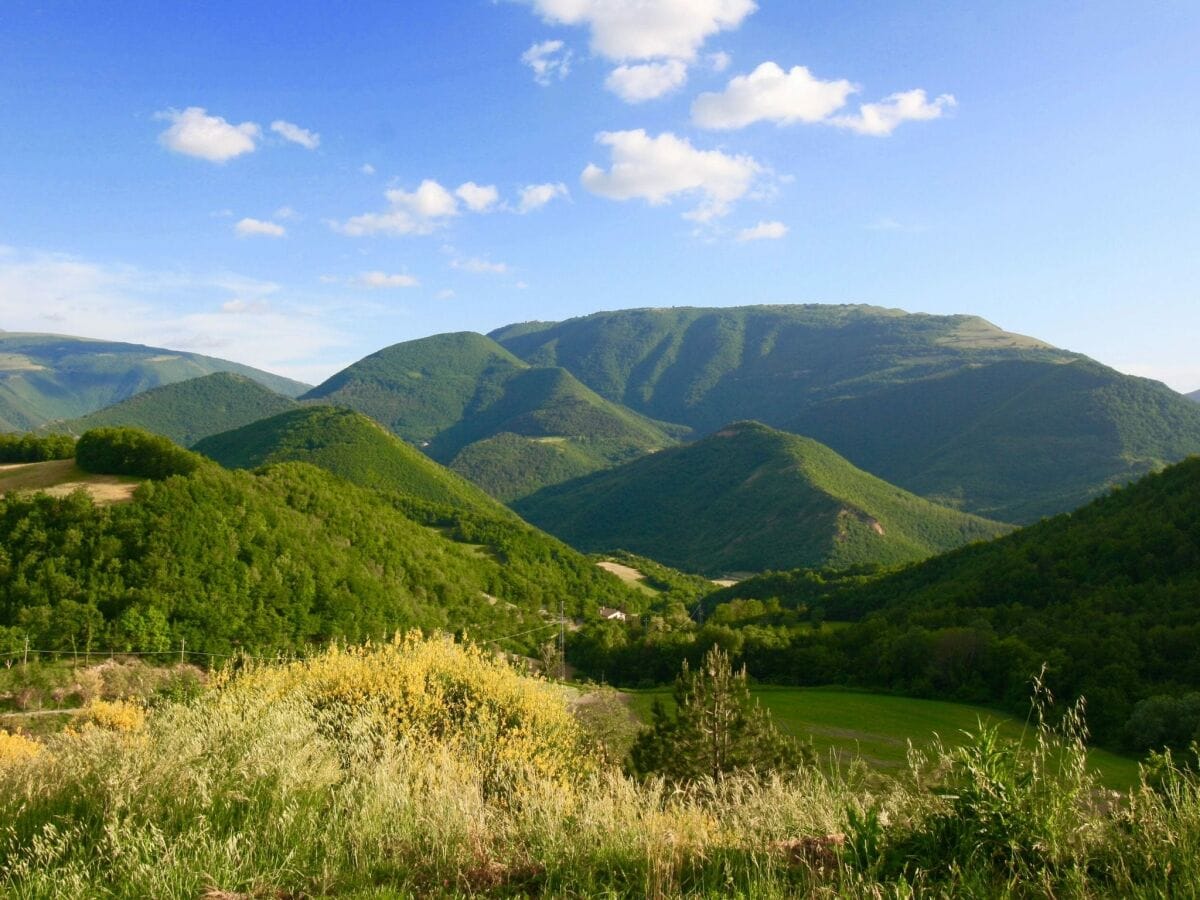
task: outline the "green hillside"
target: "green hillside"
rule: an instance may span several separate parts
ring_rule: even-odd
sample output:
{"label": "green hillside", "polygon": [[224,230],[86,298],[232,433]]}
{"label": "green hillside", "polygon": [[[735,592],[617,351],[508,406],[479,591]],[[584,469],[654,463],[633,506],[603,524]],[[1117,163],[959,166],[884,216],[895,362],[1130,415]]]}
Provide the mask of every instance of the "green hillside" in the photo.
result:
{"label": "green hillside", "polygon": [[195,445],[195,450],[229,468],[253,469],[268,464],[286,462],[308,462],[363,487],[397,492],[461,508],[487,510],[506,514],[502,507],[476,487],[438,464],[358,412],[326,406],[314,406],[296,409],[203,439]]}
{"label": "green hillside", "polygon": [[1184,396],[1188,397],[1187,398],[1196,402],[1200,402],[1200,389]]}
{"label": "green hillside", "polygon": [[467,476],[500,499],[511,500],[543,486],[591,472],[673,444],[688,429],[656,423],[599,396],[561,368],[532,368],[485,336],[468,333],[442,335],[395,345],[357,362],[306,395],[306,399],[320,399],[355,409],[380,421],[402,437],[425,447],[431,456]]}
{"label": "green hillside", "polygon": [[1159,383],[1124,375],[1086,358],[998,328],[977,317],[916,315],[877,307],[806,305],[707,309],[695,308],[641,309],[602,313],[558,323],[524,323],[491,333],[498,342],[534,366],[563,366],[599,394],[651,417],[710,432],[735,419],[751,418],[825,442],[858,466],[914,492],[963,509],[1007,521],[1027,521],[1072,508],[1113,484],[1119,484],[1200,450],[1200,409]]}
{"label": "green hillside", "polygon": [[379,422],[407,441],[419,444],[433,439],[437,434],[461,421],[474,400],[498,391],[506,377],[528,366],[489,338],[479,334],[464,332],[434,336],[389,346],[358,361],[308,392],[303,398],[356,409]]}
{"label": "green hillside", "polygon": [[141,428],[163,435],[183,446],[190,446],[203,438],[297,407],[294,400],[269,390],[247,376],[226,372],[218,372],[145,391],[111,406],[80,418],[46,425],[44,430],[78,435],[90,429],[105,426],[128,426]]}
{"label": "green hillside", "polygon": [[90,471],[130,469],[191,472],[144,483],[127,503],[101,508],[81,492],[65,497],[13,495],[0,498],[0,542],[5,563],[0,569],[0,643],[6,651],[29,642],[39,650],[118,651],[169,651],[180,648],[222,655],[240,650],[274,653],[335,639],[377,638],[411,627],[469,629],[478,639],[504,638],[503,646],[529,652],[557,629],[550,612],[565,601],[568,614],[593,618],[599,604],[637,610],[644,597],[576,552],[506,513],[465,510],[359,487],[309,464],[283,463],[252,472],[229,471],[146,433],[114,428],[87,434]]}
{"label": "green hillside", "polygon": [[52,420],[76,418],[109,406],[148,389],[218,372],[231,372],[245,376],[280,394],[293,398],[307,389],[306,385],[243,365],[197,354],[133,344],[53,335],[0,332],[0,431],[32,430]]}
{"label": "green hillside", "polygon": [[1075,512],[1048,519],[993,542],[962,548],[881,578],[828,580],[800,571],[746,580],[710,598],[710,602],[779,598],[789,607],[821,605],[830,619],[862,619],[862,623],[820,640],[803,639],[772,663],[785,671],[803,657],[822,660],[826,680],[845,679],[907,692],[1022,706],[1030,674],[1047,661],[1049,682],[1059,697],[1087,696],[1089,721],[1102,741],[1128,740],[1135,747],[1142,738],[1125,728],[1139,701],[1159,695],[1177,698],[1200,690],[1200,470],[1197,456],[1098,499]]}
{"label": "green hillside", "polygon": [[713,575],[801,566],[841,567],[864,563],[891,564],[921,559],[950,548],[1001,534],[1006,526],[937,506],[857,469],[818,442],[777,431],[757,423],[741,422],[698,442],[647,456],[620,467],[541,491],[513,505],[524,517],[586,552],[625,549],[685,570]]}

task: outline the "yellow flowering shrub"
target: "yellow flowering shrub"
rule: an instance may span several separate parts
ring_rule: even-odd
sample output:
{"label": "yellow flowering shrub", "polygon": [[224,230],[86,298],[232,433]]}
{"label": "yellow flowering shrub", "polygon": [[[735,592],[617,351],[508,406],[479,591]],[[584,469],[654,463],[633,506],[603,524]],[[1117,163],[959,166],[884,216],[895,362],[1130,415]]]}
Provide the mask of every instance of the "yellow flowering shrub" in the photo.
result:
{"label": "yellow flowering shrub", "polygon": [[4,730],[0,730],[0,768],[27,760],[39,755],[44,749],[40,743],[22,735],[10,733]]}
{"label": "yellow flowering shrub", "polygon": [[75,717],[73,726],[82,731],[90,727],[105,730],[124,733],[131,733],[141,731],[145,725],[146,715],[144,707],[132,702],[121,700],[110,701],[94,699],[85,706]]}
{"label": "yellow flowering shrub", "polygon": [[344,747],[348,756],[369,755],[391,740],[419,750],[423,747],[447,749],[490,777],[505,772],[527,771],[564,782],[595,769],[596,762],[587,750],[583,732],[566,707],[563,697],[546,682],[518,674],[505,662],[473,645],[461,645],[446,637],[427,638],[413,632],[388,644],[329,650],[312,659],[252,670],[218,687],[230,699],[265,694],[275,699],[299,695],[307,701],[323,731]]}

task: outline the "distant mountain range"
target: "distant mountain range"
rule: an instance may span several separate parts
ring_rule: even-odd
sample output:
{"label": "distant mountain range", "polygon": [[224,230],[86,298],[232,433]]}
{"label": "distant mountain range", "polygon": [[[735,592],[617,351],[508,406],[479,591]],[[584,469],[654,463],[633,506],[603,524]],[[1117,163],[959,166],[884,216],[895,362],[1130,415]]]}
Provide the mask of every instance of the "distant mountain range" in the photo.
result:
{"label": "distant mountain range", "polygon": [[1187,398],[1196,402],[1200,402],[1200,389],[1184,396],[1188,397]]}
{"label": "distant mountain range", "polygon": [[79,418],[49,423],[42,428],[47,431],[79,435],[90,429],[105,426],[128,426],[141,428],[163,435],[186,448],[211,435],[298,407],[295,400],[273,391],[246,376],[229,372],[217,372],[212,374],[150,389],[98,411]]}
{"label": "distant mountain range", "polygon": [[674,448],[571,482],[546,488],[513,504],[521,516],[582,550],[595,552],[625,549],[684,570],[713,575],[801,567],[841,567],[867,563],[890,564],[919,560],[972,541],[993,538],[1010,527],[932,504],[856,468],[824,445],[753,422],[735,423],[696,443]]}
{"label": "distant mountain range", "polygon": [[930,499],[999,520],[1022,522],[1076,507],[1112,484],[1120,484],[1200,450],[1200,408],[1158,382],[1126,376],[1089,359],[998,328],[977,317],[916,315],[876,307],[808,306],[646,309],[602,313],[557,323],[529,323],[501,328],[490,336],[529,364],[562,366],[602,396],[644,414],[708,433],[733,420],[749,418],[822,441],[863,469]]}
{"label": "distant mountain range", "polygon": [[306,394],[303,399],[349,407],[374,418],[400,436],[423,447],[434,458],[469,477],[500,499],[512,500],[548,484],[583,475],[676,443],[689,428],[659,424],[596,394],[561,367],[531,367],[485,335],[457,332],[394,345],[357,362]]}
{"label": "distant mountain range", "polygon": [[279,394],[294,397],[309,389],[306,385],[241,364],[197,354],[126,343],[52,335],[0,332],[0,431],[30,431],[52,420],[78,418],[152,388],[218,372],[230,372],[243,375]]}

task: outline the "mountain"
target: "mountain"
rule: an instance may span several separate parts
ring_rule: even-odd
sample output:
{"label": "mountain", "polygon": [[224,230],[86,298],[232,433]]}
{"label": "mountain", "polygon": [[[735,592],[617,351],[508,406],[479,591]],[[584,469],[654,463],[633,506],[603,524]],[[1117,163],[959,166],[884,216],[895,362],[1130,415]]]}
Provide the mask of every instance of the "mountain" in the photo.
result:
{"label": "mountain", "polygon": [[1189,399],[1196,402],[1200,402],[1200,390],[1198,390],[1193,392],[1186,395],[1185,396]]}
{"label": "mountain", "polygon": [[478,509],[508,515],[507,510],[473,484],[447,470],[358,412],[325,406],[313,406],[293,410],[206,438],[195,445],[195,450],[229,468],[253,469],[265,465],[284,462],[308,462],[363,487],[403,493],[426,500],[465,509]]}
{"label": "mountain", "polygon": [[128,429],[102,429],[85,434],[90,472],[137,470],[150,476],[127,503],[100,508],[81,492],[60,498],[21,495],[0,497],[0,541],[7,563],[0,567],[0,640],[28,639],[41,650],[166,652],[180,648],[214,654],[301,649],[334,641],[381,639],[413,627],[470,631],[474,638],[529,653],[555,633],[560,602],[570,616],[596,617],[599,605],[639,611],[646,597],[573,550],[503,510],[461,509],[363,488],[307,463],[287,462],[250,472],[230,471],[154,436]]}
{"label": "mountain", "polygon": [[1159,383],[1124,375],[1084,357],[1001,329],[977,317],[919,315],[868,306],[803,305],[704,309],[696,308],[642,309],[600,313],[559,323],[527,323],[501,328],[490,336],[531,365],[564,367],[603,397],[656,419],[684,424],[704,434],[733,419],[750,418],[827,443],[856,465],[918,494],[996,519],[1024,522],[1074,507],[1113,484],[1120,484],[1200,450],[1200,409]]}
{"label": "mountain", "polygon": [[231,372],[245,376],[279,394],[295,398],[308,387],[294,381],[233,362],[196,354],[134,344],[53,335],[0,332],[0,431],[30,431],[52,420],[77,418],[123,400],[148,389],[217,372]]}
{"label": "mountain", "polygon": [[843,677],[896,690],[1027,707],[1029,677],[1045,663],[1047,683],[1061,699],[1087,696],[1089,726],[1104,741],[1127,739],[1141,748],[1139,736],[1122,730],[1138,701],[1160,695],[1177,696],[1200,690],[1200,533],[1200,457],[1193,457],[1121,489],[1115,489],[1073,513],[1058,515],[986,544],[973,544],[877,579],[851,578],[825,585],[805,572],[768,575],[742,582],[709,599],[778,597],[790,605],[821,605],[830,619],[865,619],[837,636],[842,670],[824,674],[831,682]]}
{"label": "mountain", "polygon": [[229,372],[217,372],[212,374],[147,390],[101,410],[76,419],[49,423],[43,430],[79,435],[90,429],[105,426],[126,426],[142,428],[167,437],[183,446],[191,446],[200,439],[297,407],[294,400],[272,391],[246,376]]}
{"label": "mountain", "polygon": [[520,515],[584,551],[628,550],[679,568],[708,575],[796,567],[841,567],[865,563],[890,564],[918,560],[952,547],[1004,533],[1006,526],[935,505],[857,469],[821,443],[751,422],[739,422],[693,444],[666,450],[591,476],[543,490],[514,504]]}
{"label": "mountain", "polygon": [[659,424],[602,398],[560,367],[531,367],[488,338],[472,332],[440,335],[390,346],[354,364],[306,394],[304,398],[353,408],[381,422],[401,437],[424,447],[432,457],[453,467],[501,499],[510,500],[548,484],[585,474],[676,443],[676,436],[688,429]]}

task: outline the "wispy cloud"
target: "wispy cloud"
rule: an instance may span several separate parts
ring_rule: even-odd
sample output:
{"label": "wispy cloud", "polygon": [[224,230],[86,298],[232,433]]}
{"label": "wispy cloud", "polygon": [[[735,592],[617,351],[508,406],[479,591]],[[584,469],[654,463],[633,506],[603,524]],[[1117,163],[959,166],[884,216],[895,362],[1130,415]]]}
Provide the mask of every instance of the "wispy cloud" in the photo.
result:
{"label": "wispy cloud", "polygon": [[554,80],[563,80],[569,75],[571,68],[572,53],[561,40],[548,40],[532,45],[522,54],[521,61],[532,70],[535,82],[543,86],[549,86]]}
{"label": "wispy cloud", "polygon": [[247,217],[240,220],[235,224],[234,229],[239,237],[262,236],[276,238],[285,236],[286,230],[283,226],[273,222]]}
{"label": "wispy cloud", "polygon": [[739,242],[744,242],[764,240],[780,240],[788,234],[788,228],[783,222],[775,221],[763,221],[752,227],[742,229],[735,238]]}
{"label": "wispy cloud", "polygon": [[316,150],[320,143],[320,135],[316,133],[284,120],[276,120],[271,123],[271,130],[290,142],[297,144],[309,150]]}

